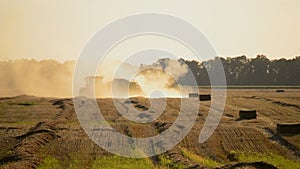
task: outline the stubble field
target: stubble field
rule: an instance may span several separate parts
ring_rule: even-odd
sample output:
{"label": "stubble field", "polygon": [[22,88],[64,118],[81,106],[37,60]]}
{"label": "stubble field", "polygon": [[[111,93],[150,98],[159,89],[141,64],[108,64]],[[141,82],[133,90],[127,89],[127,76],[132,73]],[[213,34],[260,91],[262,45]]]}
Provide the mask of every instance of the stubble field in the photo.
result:
{"label": "stubble field", "polygon": [[[286,89],[284,93],[277,93],[272,89],[228,89],[227,93],[226,106],[220,124],[212,136],[205,143],[199,144],[198,139],[210,107],[211,101],[200,102],[196,99],[190,99],[191,104],[200,104],[196,121],[191,131],[181,142],[172,149],[162,154],[149,158],[134,159],[114,155],[101,148],[91,141],[80,125],[73,107],[73,100],[69,98],[51,98],[28,96],[21,96],[0,98],[0,168],[260,168],[264,167],[269,168],[273,167],[282,168],[300,168],[300,134],[278,133],[275,126],[280,123],[300,123],[300,89]],[[168,98],[166,107],[162,115],[151,123],[141,124],[130,121],[121,115],[116,109],[111,98],[96,99],[100,109],[108,123],[116,130],[128,136],[135,137],[149,137],[154,136],[168,129],[176,119],[180,111],[180,99]],[[137,97],[123,101],[141,111],[149,109],[150,105],[148,98]],[[239,113],[240,109],[256,109],[258,118],[249,120],[239,119]],[[205,90],[201,93],[210,92]]]}

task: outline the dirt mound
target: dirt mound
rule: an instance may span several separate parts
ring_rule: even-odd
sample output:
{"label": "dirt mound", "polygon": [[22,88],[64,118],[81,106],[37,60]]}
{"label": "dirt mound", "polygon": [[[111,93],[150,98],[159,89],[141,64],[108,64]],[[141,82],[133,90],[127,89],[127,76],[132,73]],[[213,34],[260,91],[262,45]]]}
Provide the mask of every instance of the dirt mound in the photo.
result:
{"label": "dirt mound", "polygon": [[74,107],[73,107],[74,105],[73,100],[68,98],[69,99],[59,99],[49,101],[52,102],[52,105],[57,107],[57,108],[62,110],[56,115],[55,119],[56,121],[61,123],[63,121],[70,120],[74,114],[75,113],[71,113],[74,111]]}
{"label": "dirt mound", "polygon": [[131,98],[127,100],[123,103],[130,104],[137,104],[138,103],[137,99],[136,99]]}
{"label": "dirt mound", "polygon": [[50,101],[52,102],[52,105],[56,106],[61,109],[65,110],[67,106],[73,106],[73,104],[72,99],[56,99],[58,100],[54,100]]}
{"label": "dirt mound", "polygon": [[[164,152],[164,154],[169,157],[168,158],[172,160],[174,164],[179,165],[177,164],[181,164],[185,166],[187,167],[185,168],[192,169],[199,169],[204,167],[200,167],[200,165],[190,160],[184,156],[182,154],[178,149],[175,148],[171,150],[166,152],[165,154]],[[174,166],[169,166],[170,168],[174,168]]]}
{"label": "dirt mound", "polygon": [[264,128],[266,132],[270,134],[271,136],[270,135],[269,139],[277,143],[286,148],[292,152],[298,157],[300,157],[300,149],[298,148],[294,145],[284,138],[281,136],[284,136],[280,133],[276,132],[269,128]]}
{"label": "dirt mound", "polygon": [[280,106],[287,107],[293,107],[297,109],[300,109],[300,106],[297,104],[289,103],[282,101],[280,101],[268,98],[255,96],[251,96],[253,97],[244,97],[247,98],[262,100],[267,101]]}
{"label": "dirt mound", "polygon": [[8,164],[3,166],[5,167],[3,168],[17,168],[21,166],[25,168],[33,168],[37,166],[37,165],[40,161],[39,157],[37,156],[40,151],[43,146],[52,140],[60,137],[55,131],[55,127],[54,129],[53,125],[42,122],[40,122],[37,124],[24,134],[21,135],[13,138],[8,138],[1,140],[7,142],[11,145],[7,147],[6,146],[5,152],[1,152],[3,155],[0,160],[0,164]]}
{"label": "dirt mound", "polygon": [[141,110],[145,111],[147,110],[150,109],[145,106],[140,104],[136,104],[138,105],[133,106],[139,109],[143,109]]}
{"label": "dirt mound", "polygon": [[123,103],[128,104],[130,104],[135,105],[133,106],[139,110],[145,111],[149,110],[149,104],[150,106],[149,100],[146,99],[141,97],[133,97],[135,98],[130,98],[124,101],[126,102]]}
{"label": "dirt mound", "polygon": [[243,163],[231,164],[224,166],[220,168],[217,169],[276,169],[278,168],[270,164],[263,162],[253,162],[251,163]]}
{"label": "dirt mound", "polygon": [[172,124],[173,123],[161,122],[155,122],[154,125],[158,132],[160,133],[168,129]]}
{"label": "dirt mound", "polygon": [[286,103],[281,101],[273,101],[273,103],[281,106],[294,107],[298,109],[300,109],[300,106],[295,104]]}

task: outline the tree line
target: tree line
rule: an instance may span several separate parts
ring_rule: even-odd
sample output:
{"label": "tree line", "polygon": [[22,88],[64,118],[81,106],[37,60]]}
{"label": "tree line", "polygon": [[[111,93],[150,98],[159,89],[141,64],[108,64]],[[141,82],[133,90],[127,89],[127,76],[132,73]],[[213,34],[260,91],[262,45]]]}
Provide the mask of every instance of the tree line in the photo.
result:
{"label": "tree line", "polygon": [[190,79],[192,74],[194,76],[199,86],[203,86],[210,85],[209,77],[207,71],[217,71],[221,69],[219,65],[214,64],[217,60],[223,64],[224,71],[228,87],[229,86],[300,86],[300,56],[295,57],[291,59],[284,59],[286,58],[272,60],[268,59],[265,55],[259,55],[255,58],[248,58],[244,56],[232,57],[234,58],[229,57],[225,58],[221,57],[217,57],[211,60],[200,62],[193,60],[188,60],[180,59],[180,61],[188,65],[189,69],[189,73],[179,79],[178,83],[182,85],[189,85]]}

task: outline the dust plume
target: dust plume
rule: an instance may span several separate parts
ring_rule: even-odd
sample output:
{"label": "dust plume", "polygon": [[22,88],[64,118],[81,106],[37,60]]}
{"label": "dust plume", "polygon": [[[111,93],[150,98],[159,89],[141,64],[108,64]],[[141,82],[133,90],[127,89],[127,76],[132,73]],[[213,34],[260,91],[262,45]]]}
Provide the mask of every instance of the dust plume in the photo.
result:
{"label": "dust plume", "polygon": [[43,60],[41,61],[20,59],[22,60],[6,61],[0,61],[0,96],[10,96],[26,94],[27,95],[44,96],[67,97],[71,96],[72,90],[72,84],[73,70],[75,63],[74,61],[69,61],[62,63],[57,62],[53,60]]}
{"label": "dust plume", "polygon": [[[113,95],[112,89],[114,89],[114,96],[120,97],[129,96],[142,96],[149,97],[153,91],[160,90],[166,96],[179,96],[180,92],[178,85],[176,81],[188,72],[187,66],[180,61],[168,59],[161,59],[150,65],[142,65],[138,66],[127,63],[123,63],[120,61],[109,61],[99,66],[99,70],[97,73],[100,78],[97,78],[93,75],[87,79],[86,86],[83,86],[81,91],[83,95],[91,96],[92,89],[96,89],[98,91],[96,95],[98,97],[112,97]],[[43,61],[21,59],[21,60],[0,61],[0,96],[30,95],[52,97],[72,97],[72,89],[73,73],[75,66],[75,61],[69,61],[62,63],[52,60],[41,60]]]}
{"label": "dust plume", "polygon": [[134,79],[141,87],[146,97],[154,97],[156,96],[151,96],[151,93],[157,90],[161,91],[165,97],[179,97],[181,96],[181,92],[179,86],[177,82],[179,78],[183,76],[188,72],[188,68],[187,65],[180,61],[171,59],[159,59],[158,61],[150,65],[141,65],[140,67],[140,71],[136,76]]}

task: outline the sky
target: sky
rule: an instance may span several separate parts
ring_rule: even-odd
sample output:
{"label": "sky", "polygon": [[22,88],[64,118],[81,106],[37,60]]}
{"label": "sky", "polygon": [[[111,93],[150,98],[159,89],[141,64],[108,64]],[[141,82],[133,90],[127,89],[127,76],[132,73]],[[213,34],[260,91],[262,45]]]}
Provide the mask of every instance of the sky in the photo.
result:
{"label": "sky", "polygon": [[[299,43],[300,35],[300,12],[299,8],[300,4],[300,0],[238,0],[191,0],[187,1],[177,0],[153,0],[149,1],[131,0],[118,0],[104,1],[92,0],[88,1],[76,0],[0,0],[0,60],[27,58],[42,59],[52,59],[60,61],[72,60],[76,60],[82,49],[90,38],[99,30],[113,21],[126,16],[140,13],[151,12],[155,12],[169,14],[180,18],[190,23],[200,30],[208,39],[214,47],[220,57],[246,55],[250,57],[254,57],[258,54],[263,54],[272,59],[279,58],[292,58],[300,55],[300,47]],[[188,52],[181,51],[169,42],[158,38],[148,37],[149,43],[146,44],[151,48],[156,45],[167,46],[177,50],[178,55],[187,56]],[[132,49],[131,53],[138,49],[131,46],[140,46],[138,39],[132,40],[131,44],[127,46],[123,44],[124,49],[131,47]],[[119,52],[115,52],[115,56],[123,55],[124,53],[120,48]]]}

